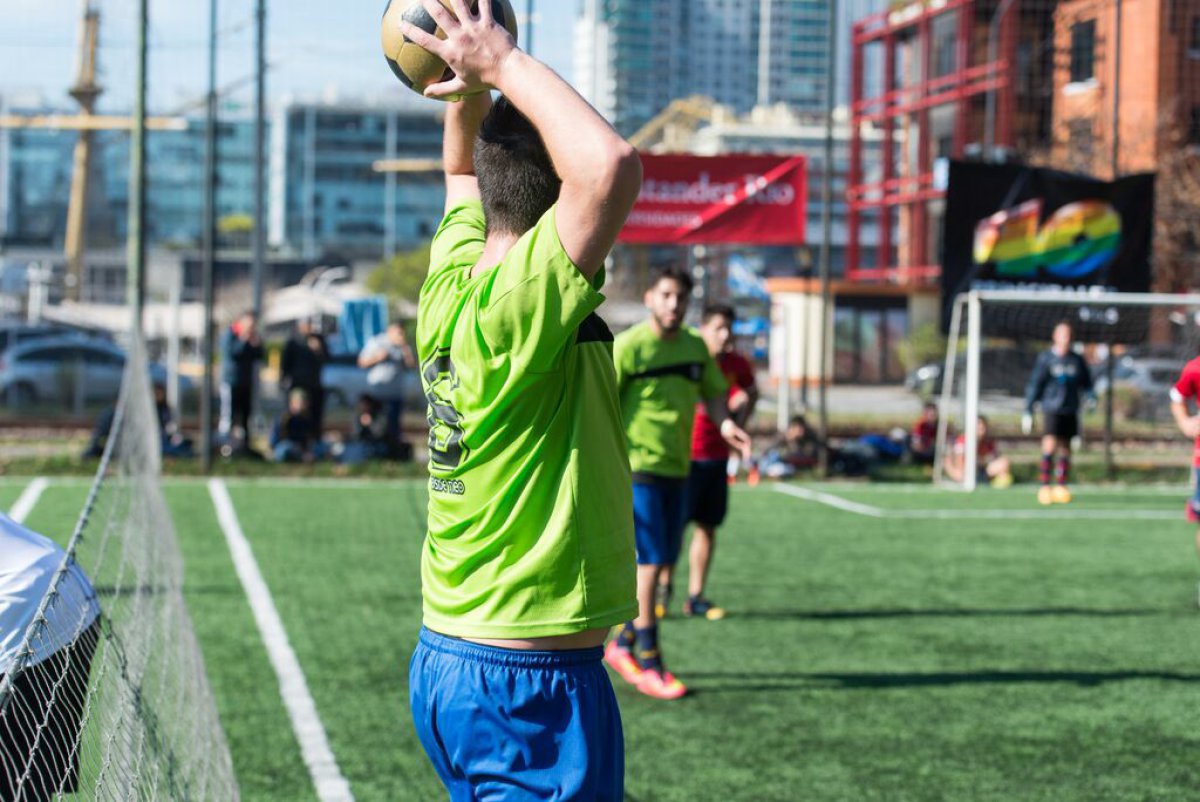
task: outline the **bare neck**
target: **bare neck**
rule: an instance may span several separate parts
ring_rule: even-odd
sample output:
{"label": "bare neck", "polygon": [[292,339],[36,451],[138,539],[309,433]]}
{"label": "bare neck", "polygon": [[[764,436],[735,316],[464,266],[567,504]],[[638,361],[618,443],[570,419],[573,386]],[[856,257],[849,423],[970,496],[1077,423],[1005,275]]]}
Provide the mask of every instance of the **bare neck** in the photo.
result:
{"label": "bare neck", "polygon": [[471,272],[471,276],[474,277],[498,265],[504,258],[512,247],[519,239],[519,235],[508,233],[490,232],[486,238],[483,252]]}

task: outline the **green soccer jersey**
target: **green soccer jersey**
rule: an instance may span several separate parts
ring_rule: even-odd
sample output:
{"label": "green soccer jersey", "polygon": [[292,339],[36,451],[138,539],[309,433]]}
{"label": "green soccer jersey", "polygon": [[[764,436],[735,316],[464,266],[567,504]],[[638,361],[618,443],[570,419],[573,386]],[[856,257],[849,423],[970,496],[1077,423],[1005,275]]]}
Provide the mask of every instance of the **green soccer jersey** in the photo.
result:
{"label": "green soccer jersey", "polygon": [[602,273],[591,284],[572,263],[558,239],[553,208],[514,245],[499,265],[471,278],[485,242],[484,214],[478,201],[460,203],[445,216],[432,242],[430,271],[420,294],[417,344],[430,428],[428,529],[422,559],[424,622],[432,630],[457,637],[528,638],[562,635],[621,623],[637,615],[630,470],[621,426],[610,330],[594,312],[601,302]]}
{"label": "green soccer jersey", "polygon": [[690,328],[683,328],[671,339],[659,338],[648,321],[628,329],[615,339],[615,358],[619,395],[632,472],[685,479],[690,471],[692,433],[696,403],[707,399],[725,398],[727,382],[700,335]]}

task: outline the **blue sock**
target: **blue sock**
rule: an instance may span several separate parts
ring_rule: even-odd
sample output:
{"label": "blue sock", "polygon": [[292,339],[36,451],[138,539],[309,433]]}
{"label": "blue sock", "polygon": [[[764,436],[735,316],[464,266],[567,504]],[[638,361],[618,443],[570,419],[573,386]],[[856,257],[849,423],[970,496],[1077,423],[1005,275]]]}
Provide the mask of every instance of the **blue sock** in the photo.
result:
{"label": "blue sock", "polygon": [[640,668],[644,670],[661,670],[661,659],[659,654],[657,636],[657,626],[635,629],[636,647],[635,655]]}
{"label": "blue sock", "polygon": [[628,650],[632,650],[635,644],[636,638],[636,632],[633,626],[632,622],[626,622],[618,634],[616,639],[619,647]]}

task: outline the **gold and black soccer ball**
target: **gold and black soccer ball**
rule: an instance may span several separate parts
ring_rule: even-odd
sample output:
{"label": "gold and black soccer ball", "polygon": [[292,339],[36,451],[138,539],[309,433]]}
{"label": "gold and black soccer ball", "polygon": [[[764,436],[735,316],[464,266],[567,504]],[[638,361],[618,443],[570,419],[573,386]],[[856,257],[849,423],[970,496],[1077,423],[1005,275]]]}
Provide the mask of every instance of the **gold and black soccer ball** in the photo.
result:
{"label": "gold and black soccer ball", "polygon": [[[393,73],[407,87],[420,94],[429,86],[452,78],[453,74],[444,61],[411,41],[400,31],[400,21],[405,21],[440,38],[446,37],[419,0],[390,0],[382,17],[381,40],[386,60]],[[515,40],[517,36],[517,23],[515,14],[509,0],[491,0],[494,20],[509,31]],[[438,0],[453,15],[453,7],[450,0]],[[477,12],[479,0],[471,0],[470,9]]]}

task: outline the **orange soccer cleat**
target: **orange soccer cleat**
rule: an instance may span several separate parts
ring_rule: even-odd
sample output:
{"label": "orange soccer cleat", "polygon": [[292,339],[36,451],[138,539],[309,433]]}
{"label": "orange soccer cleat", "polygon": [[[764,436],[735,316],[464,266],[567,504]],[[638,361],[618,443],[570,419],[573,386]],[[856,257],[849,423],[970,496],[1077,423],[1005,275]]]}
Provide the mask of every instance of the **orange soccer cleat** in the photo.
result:
{"label": "orange soccer cleat", "polygon": [[687,692],[686,687],[669,672],[664,669],[644,669],[641,673],[636,685],[638,691],[654,698],[665,700],[673,700],[683,697]]}
{"label": "orange soccer cleat", "polygon": [[605,648],[603,661],[624,680],[629,683],[640,688],[640,682],[643,672],[630,650],[622,647],[614,639],[609,641]]}

